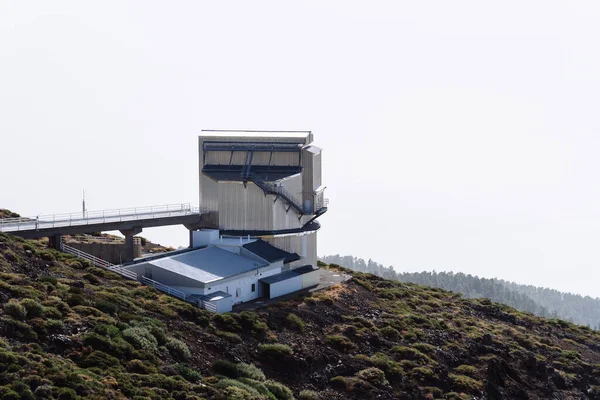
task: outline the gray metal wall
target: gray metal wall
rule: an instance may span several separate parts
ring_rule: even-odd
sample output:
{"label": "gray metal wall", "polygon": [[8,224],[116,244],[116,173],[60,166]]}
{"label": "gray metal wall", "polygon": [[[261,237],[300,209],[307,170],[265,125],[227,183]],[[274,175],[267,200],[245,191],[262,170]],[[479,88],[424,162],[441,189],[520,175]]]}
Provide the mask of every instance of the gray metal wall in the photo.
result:
{"label": "gray metal wall", "polygon": [[[263,237],[261,238],[276,247],[292,253],[296,253],[304,257],[302,259],[289,264],[288,267],[292,268],[309,264],[316,265],[317,259],[317,232],[313,232],[305,235],[290,235],[271,237]],[[304,244],[304,240],[306,240],[306,245]]]}
{"label": "gray metal wall", "polygon": [[[274,195],[265,195],[263,191],[252,182],[248,182],[245,187],[242,182],[217,182],[202,173],[200,177],[201,195],[200,202],[201,206],[209,211],[218,212],[218,229],[237,230],[276,230],[295,229],[299,228],[309,219],[307,215],[298,220],[298,215],[293,208],[286,211],[288,206],[281,198],[276,201]],[[301,178],[299,174],[282,181],[284,188],[299,198],[301,190]]]}

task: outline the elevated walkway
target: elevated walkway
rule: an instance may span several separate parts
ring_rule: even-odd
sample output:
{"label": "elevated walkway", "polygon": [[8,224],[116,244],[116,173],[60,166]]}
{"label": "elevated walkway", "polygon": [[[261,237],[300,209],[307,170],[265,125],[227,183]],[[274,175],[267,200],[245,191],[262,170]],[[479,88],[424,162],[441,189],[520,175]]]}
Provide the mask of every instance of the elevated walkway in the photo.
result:
{"label": "elevated walkway", "polygon": [[0,219],[0,232],[9,233],[26,238],[35,238],[59,235],[64,235],[130,229],[174,225],[192,225],[200,222],[201,213],[199,208],[193,207],[188,203],[182,204],[156,206],[85,212],[50,215],[41,215],[36,217]]}
{"label": "elevated walkway", "polygon": [[0,232],[8,233],[28,239],[44,237],[49,237],[53,246],[60,250],[62,245],[61,236],[66,235],[119,230],[125,237],[125,241],[128,249],[124,262],[129,262],[134,260],[133,237],[142,232],[143,228],[176,225],[183,225],[191,231],[202,227],[202,213],[200,209],[192,206],[188,203],[121,209],[38,216],[26,218],[21,217],[17,218],[0,219]]}

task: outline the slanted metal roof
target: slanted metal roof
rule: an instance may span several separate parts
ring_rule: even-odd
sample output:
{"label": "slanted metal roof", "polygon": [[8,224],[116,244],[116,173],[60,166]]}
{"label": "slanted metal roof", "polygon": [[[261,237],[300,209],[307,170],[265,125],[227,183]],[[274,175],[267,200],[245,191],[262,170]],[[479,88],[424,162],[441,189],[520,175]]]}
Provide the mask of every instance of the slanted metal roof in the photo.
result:
{"label": "slanted metal roof", "polygon": [[[302,168],[298,166],[251,166],[250,173],[262,181],[271,182],[277,181],[300,173]],[[247,180],[242,177],[243,166],[239,165],[205,165],[202,170],[202,173],[218,181],[240,181]]]}
{"label": "slanted metal roof", "polygon": [[247,272],[257,268],[267,266],[269,263],[261,263],[249,258],[232,253],[214,246],[204,248],[177,255],[169,256],[149,261],[149,264],[189,278],[202,283],[210,283],[218,280]]}
{"label": "slanted metal roof", "polygon": [[293,269],[292,271],[296,272],[296,273],[301,275],[319,270],[319,267],[318,267],[311,265],[306,265]]}
{"label": "slanted metal roof", "polygon": [[273,275],[259,280],[259,281],[264,283],[271,284],[283,281],[301,276],[292,270],[288,270],[279,274]]}
{"label": "slanted metal roof", "polygon": [[290,138],[300,138],[305,139],[312,133],[309,131],[273,131],[265,130],[267,131],[255,130],[202,130],[200,136],[215,137],[241,137],[239,136],[248,137],[268,137],[275,138],[279,137]]}
{"label": "slanted metal roof", "polygon": [[280,249],[272,245],[265,241],[259,239],[253,242],[243,245],[243,247],[251,252],[264,259],[270,262],[276,262],[274,261],[284,260],[284,263],[295,261],[300,259],[299,255],[295,253],[290,253],[286,251]]}

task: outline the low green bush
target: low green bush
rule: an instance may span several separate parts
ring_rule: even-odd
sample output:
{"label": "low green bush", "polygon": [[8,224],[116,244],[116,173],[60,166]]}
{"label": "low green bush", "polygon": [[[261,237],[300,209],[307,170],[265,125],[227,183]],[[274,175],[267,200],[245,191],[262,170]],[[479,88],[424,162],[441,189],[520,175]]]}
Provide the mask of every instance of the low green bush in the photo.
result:
{"label": "low green bush", "polygon": [[25,307],[18,300],[14,299],[10,299],[4,306],[4,312],[9,315],[18,320],[24,320],[27,316],[27,311]]}
{"label": "low green bush", "polygon": [[242,341],[241,337],[237,334],[232,332],[222,331],[217,331],[216,330],[215,335],[224,339],[231,343],[238,344],[238,343],[242,343]]}
{"label": "low green bush", "polygon": [[263,372],[259,368],[252,364],[240,363],[236,365],[237,371],[239,377],[243,377],[251,379],[258,381],[264,381],[266,378]]}
{"label": "low green bush", "polygon": [[135,326],[124,330],[122,333],[123,338],[137,349],[142,349],[152,351],[156,351],[158,343],[156,339],[150,332],[147,328],[139,326]]}
{"label": "low green bush", "polygon": [[192,383],[197,383],[201,381],[202,379],[202,375],[197,371],[184,364],[178,364],[174,367],[177,371],[183,378]]}
{"label": "low green bush", "polygon": [[28,298],[20,300],[22,305],[23,305],[26,310],[27,314],[27,318],[33,318],[42,316],[44,312],[44,306],[38,301],[34,299]]}
{"label": "low green bush", "polygon": [[291,313],[289,313],[286,318],[285,321],[285,325],[290,329],[297,331],[301,333],[304,332],[305,328],[305,324],[300,317],[295,314]]}
{"label": "low green bush", "polygon": [[460,375],[465,375],[471,377],[475,377],[477,374],[477,368],[473,366],[469,365],[461,365],[453,369],[455,370],[453,371]]}
{"label": "low green bush", "polygon": [[299,394],[299,396],[300,400],[319,400],[320,398],[319,394],[315,391],[311,390],[301,390]]}
{"label": "low green bush", "polygon": [[215,314],[212,319],[215,324],[224,330],[231,332],[239,332],[242,328],[240,323],[237,318],[237,315],[233,314]]}
{"label": "low green bush", "polygon": [[172,338],[168,338],[166,344],[167,349],[168,349],[170,354],[176,359],[180,361],[184,361],[190,359],[191,355],[190,351],[187,345],[182,341],[178,339]]}
{"label": "low green bush", "polygon": [[276,343],[274,344],[261,344],[258,346],[259,356],[264,360],[270,360],[281,361],[292,355],[293,353],[291,348],[284,344]]}
{"label": "low green bush", "polygon": [[265,381],[264,384],[271,393],[279,400],[294,400],[293,392],[286,386],[278,382],[274,381]]}
{"label": "low green bush", "polygon": [[356,351],[357,347],[354,343],[344,336],[338,335],[329,335],[326,340],[328,344],[340,351],[347,352]]}
{"label": "low green bush", "polygon": [[237,366],[235,363],[225,360],[220,359],[215,361],[212,365],[212,369],[215,374],[222,375],[234,379],[238,377],[238,373]]}
{"label": "low green bush", "polygon": [[370,383],[375,386],[381,386],[389,384],[385,377],[385,373],[380,369],[375,367],[371,367],[360,371],[356,373],[356,377]]}

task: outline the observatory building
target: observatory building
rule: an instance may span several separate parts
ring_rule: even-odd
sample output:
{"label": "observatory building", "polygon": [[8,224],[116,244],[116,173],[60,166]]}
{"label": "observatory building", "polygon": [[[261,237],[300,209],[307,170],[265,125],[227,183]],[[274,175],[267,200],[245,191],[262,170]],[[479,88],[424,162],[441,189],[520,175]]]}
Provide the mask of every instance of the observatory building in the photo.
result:
{"label": "observatory building", "polygon": [[222,235],[234,237],[257,237],[278,248],[298,255],[300,259],[290,264],[291,268],[306,264],[317,265],[317,232],[320,226],[316,219],[327,210],[327,201],[324,197],[325,187],[322,183],[321,168],[321,149],[312,144],[314,135],[310,132],[238,131],[204,130],[199,137],[200,173],[200,206],[207,216],[206,227],[219,229]]}
{"label": "observatory building", "polygon": [[317,267],[317,232],[320,226],[316,219],[328,210],[321,177],[321,149],[312,144],[313,136],[311,132],[238,131],[204,130],[199,137],[199,180],[201,221],[199,226],[190,228],[190,249],[183,250],[147,259],[139,259],[125,268],[141,277],[141,281],[215,312],[230,312],[233,305],[261,298],[273,298],[317,285],[321,275]]}

